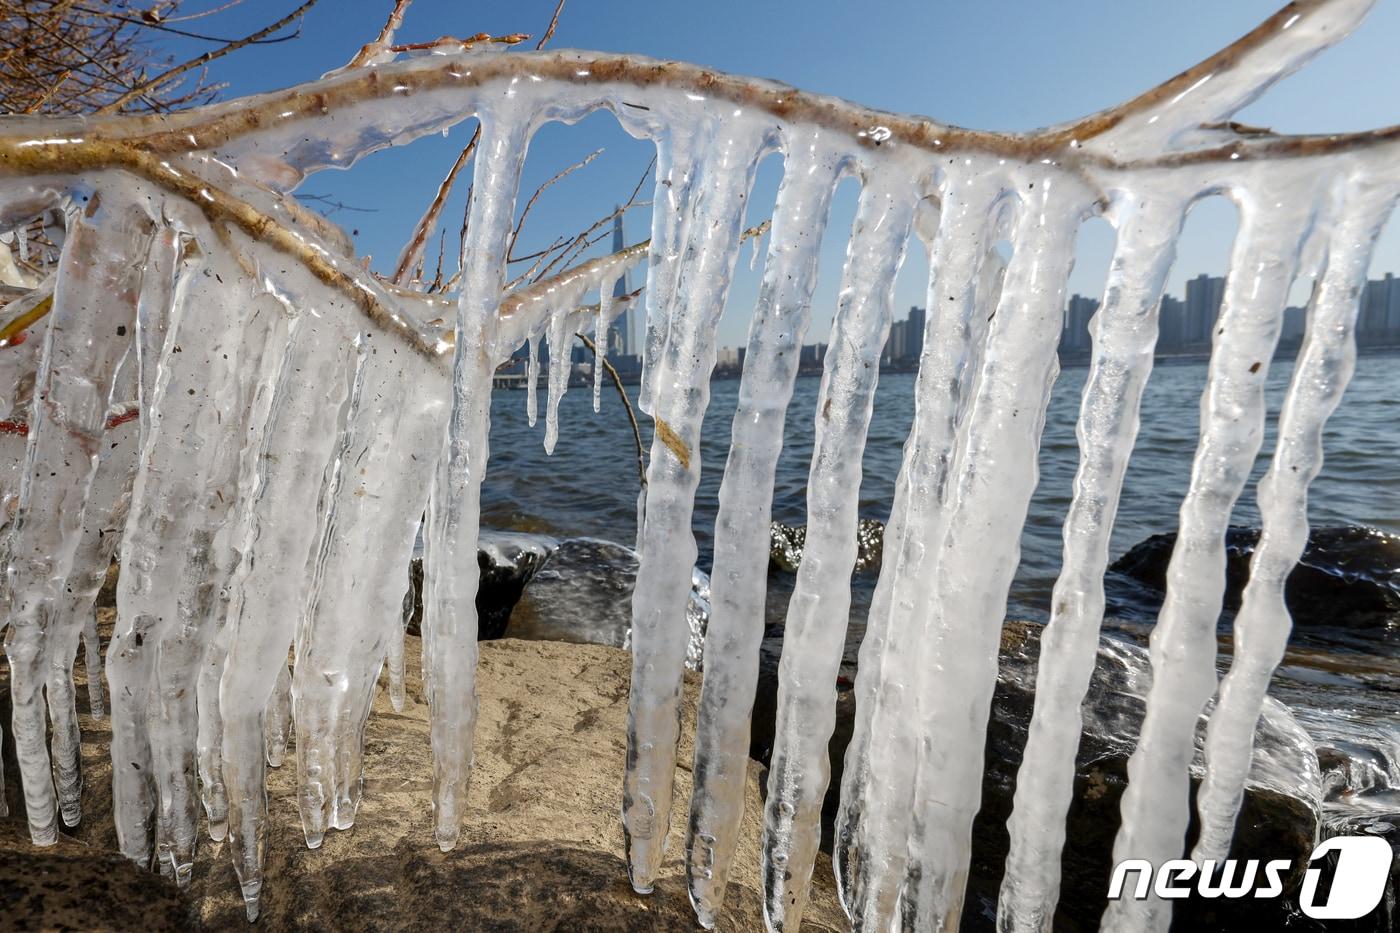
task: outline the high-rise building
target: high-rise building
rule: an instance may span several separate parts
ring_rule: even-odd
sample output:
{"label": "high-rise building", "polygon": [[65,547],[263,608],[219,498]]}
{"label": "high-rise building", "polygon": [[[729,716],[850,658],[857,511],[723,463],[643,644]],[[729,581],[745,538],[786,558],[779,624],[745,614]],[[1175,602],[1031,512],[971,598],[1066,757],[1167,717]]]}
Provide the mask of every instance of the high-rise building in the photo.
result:
{"label": "high-rise building", "polygon": [[1200,349],[1210,345],[1224,294],[1225,281],[1224,277],[1212,277],[1203,273],[1186,283],[1185,315],[1183,342],[1186,347]]}
{"label": "high-rise building", "polygon": [[1386,273],[1382,279],[1374,279],[1367,282],[1362,296],[1357,327],[1358,339],[1363,343],[1388,342],[1400,337],[1400,280],[1391,273]]}
{"label": "high-rise building", "polygon": [[1060,345],[1061,354],[1076,356],[1088,355],[1093,345],[1090,333],[1090,323],[1099,306],[1098,300],[1075,294],[1070,299],[1065,314]]}
{"label": "high-rise building", "polygon": [[1158,353],[1171,354],[1180,352],[1185,342],[1185,306],[1181,300],[1171,295],[1163,295],[1159,311],[1159,335],[1156,348]]}
{"label": "high-rise building", "polygon": [[[613,322],[608,333],[608,355],[627,356],[633,352],[632,329],[632,313],[630,309],[622,312]],[[614,215],[612,234],[612,252],[619,252],[626,247],[624,233],[622,212],[619,207]],[[613,294],[615,298],[625,297],[630,291],[625,273],[616,281]]]}

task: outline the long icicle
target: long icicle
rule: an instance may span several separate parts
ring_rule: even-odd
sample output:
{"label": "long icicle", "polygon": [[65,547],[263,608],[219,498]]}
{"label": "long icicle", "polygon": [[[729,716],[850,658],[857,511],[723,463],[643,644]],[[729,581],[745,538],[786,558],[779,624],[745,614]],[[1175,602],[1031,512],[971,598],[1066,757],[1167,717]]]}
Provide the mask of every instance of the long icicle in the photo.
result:
{"label": "long icicle", "polygon": [[864,451],[884,344],[892,321],[893,291],[919,198],[918,185],[903,172],[870,172],[865,179],[849,244],[840,295],[817,402],[816,429],[807,496],[807,537],[795,588],[788,605],[779,678],[774,744],[764,816],[763,867],[765,921],[770,930],[796,930],[800,924],[820,837],[820,813],[830,773],[826,747],[835,724],[835,686],[847,627],[857,543],[858,501]]}
{"label": "long icicle", "polygon": [[1284,598],[1284,585],[1308,543],[1307,490],[1323,464],[1322,434],[1326,421],[1339,403],[1355,366],[1356,349],[1354,329],[1375,241],[1396,200],[1394,191],[1379,191],[1372,185],[1352,183],[1340,200],[1340,221],[1329,235],[1326,266],[1311,300],[1306,335],[1279,418],[1277,445],[1267,473],[1258,485],[1258,501],[1262,525],[1241,607],[1234,621],[1234,656],[1209,722],[1205,751],[1206,773],[1196,802],[1202,829],[1191,858],[1199,864],[1206,860],[1223,861],[1228,855],[1252,757],[1253,738],[1272,673],[1283,658],[1292,623]]}
{"label": "long icicle", "polygon": [[983,742],[997,674],[999,639],[1010,584],[1019,560],[1019,540],[1038,475],[1037,457],[1051,385],[1058,372],[1057,351],[1077,226],[1093,198],[1071,180],[1013,176],[1022,199],[1010,258],[963,432],[963,450],[950,479],[949,513],[942,541],[929,543],[941,549],[926,636],[918,650],[919,680],[911,680],[920,733],[902,907],[904,922],[916,928],[956,929],[960,920],[970,857],[972,821],[981,803],[983,756],[965,753]]}
{"label": "long icicle", "polygon": [[[688,638],[686,610],[697,549],[691,525],[694,497],[700,474],[700,436],[716,354],[715,332],[727,295],[738,253],[745,205],[759,157],[767,143],[767,126],[742,116],[702,128],[700,172],[676,274],[674,304],[659,306],[671,326],[649,379],[653,389],[650,408],[657,424],[647,474],[647,500],[639,569],[632,605],[633,666],[629,698],[628,741],[623,794],[623,822],[630,878],[634,890],[649,894],[661,864],[669,827],[679,723],[679,702]],[[658,182],[658,197],[664,197],[664,187]]]}
{"label": "long icicle", "polygon": [[423,673],[428,700],[434,765],[434,834],[441,851],[452,850],[459,838],[473,761],[476,714],[477,617],[475,599],[479,578],[477,547],[480,513],[480,489],[488,457],[491,388],[495,362],[490,356],[498,304],[502,293],[507,245],[522,166],[532,129],[519,104],[507,103],[508,111],[481,113],[482,135],[475,163],[468,231],[463,246],[463,289],[457,312],[451,413],[429,507],[424,568]]}
{"label": "long icicle", "polygon": [[1041,637],[1033,715],[1016,783],[1014,810],[1006,823],[1011,842],[997,912],[997,927],[1004,933],[1037,933],[1050,930],[1057,902],[1066,816],[1071,799],[1083,703],[1095,662],[1104,607],[1103,577],[1124,475],[1137,436],[1141,397],[1152,368],[1159,306],[1185,214],[1181,198],[1130,195],[1113,206],[1118,240],[1094,329],[1093,354],[1082,397],[1077,429],[1080,453],[1073,498],[1064,522],[1062,568],[1053,593],[1051,618]]}
{"label": "long icicle", "polygon": [[[393,346],[375,346],[367,356],[366,377],[345,457],[348,474],[338,488],[334,519],[322,547],[323,576],[317,598],[309,610],[305,634],[298,639],[293,685],[300,812],[307,845],[318,848],[328,828],[348,829],[353,823],[361,798],[364,727],[392,629],[402,625],[403,569],[410,561],[445,424],[446,404],[439,390],[440,371],[417,355]],[[367,553],[363,542],[373,537],[379,545]]]}
{"label": "long icicle", "polygon": [[787,141],[788,157],[774,212],[773,237],[750,329],[728,460],[720,487],[715,536],[711,611],[705,637],[705,668],[695,741],[692,795],[687,840],[687,874],[691,901],[702,925],[711,929],[721,908],[742,818],[749,757],[749,741],[767,584],[768,532],[777,462],[782,449],[784,421],[798,369],[799,351],[810,320],[810,303],[818,272],[818,253],[842,160],[817,130]]}
{"label": "long icicle", "polygon": [[55,794],[48,751],[42,690],[45,682],[45,625],[57,610],[82,535],[85,505],[97,469],[117,366],[131,343],[117,332],[134,323],[142,260],[151,237],[149,219],[117,190],[72,214],[59,266],[45,347],[36,382],[16,516],[11,528],[7,588],[9,631],[4,642],[11,676],[12,726],[31,839],[37,846],[56,843]]}
{"label": "long icicle", "polygon": [[[955,170],[941,187],[941,210],[926,201],[916,228],[931,250],[926,323],[915,393],[915,415],[905,449],[884,541],[884,558],[860,648],[853,733],[846,754],[833,857],[844,907],[851,913],[857,900],[888,901],[891,911],[897,887],[885,895],[865,891],[870,860],[902,859],[903,840],[899,833],[912,799],[912,767],[874,771],[874,758],[884,744],[903,743],[899,756],[912,761],[913,723],[898,711],[918,634],[914,610],[928,599],[917,595],[927,587],[939,552],[927,544],[941,537],[950,467],[961,420],[976,376],[987,319],[995,309],[989,289],[983,286],[995,222],[994,209],[1005,187],[1001,177],[973,172],[965,178]],[[904,804],[887,810],[875,795]],[[876,801],[876,813],[867,810]]]}
{"label": "long icicle", "polygon": [[[317,314],[314,305],[294,317],[270,420],[263,435],[258,475],[249,491],[252,522],[251,547],[231,581],[237,614],[227,619],[227,653],[219,686],[219,704],[223,727],[222,768],[228,803],[230,850],[250,921],[258,916],[267,828],[265,713],[286,661],[310,592],[309,565],[321,526],[321,510],[335,490],[326,488],[330,470],[363,366],[362,349],[342,314]],[[325,300],[328,293],[316,291],[305,300],[314,303]]]}
{"label": "long icicle", "polygon": [[[1201,404],[1200,435],[1188,491],[1180,509],[1180,526],[1167,573],[1167,593],[1151,638],[1152,683],[1137,747],[1128,762],[1129,783],[1121,801],[1122,822],[1113,849],[1114,862],[1141,857],[1155,865],[1183,854],[1188,817],[1188,773],[1194,750],[1193,738],[1198,716],[1216,688],[1216,629],[1225,590],[1225,533],[1233,507],[1245,484],[1263,438],[1265,419],[1264,384],[1280,329],[1286,297],[1296,271],[1302,233],[1308,228],[1316,200],[1315,187],[1297,168],[1298,196],[1260,201],[1248,195],[1240,195],[1241,224],[1234,247]],[[1110,933],[1165,932],[1170,922],[1171,903],[1152,893],[1146,898],[1109,901],[1102,927]]]}

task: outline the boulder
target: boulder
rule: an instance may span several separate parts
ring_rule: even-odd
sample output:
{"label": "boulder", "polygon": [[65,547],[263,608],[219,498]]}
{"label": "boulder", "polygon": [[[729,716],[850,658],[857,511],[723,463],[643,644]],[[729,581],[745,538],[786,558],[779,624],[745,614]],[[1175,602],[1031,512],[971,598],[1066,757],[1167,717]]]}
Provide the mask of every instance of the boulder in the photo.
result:
{"label": "boulder", "polygon": [[[257,927],[248,926],[227,850],[203,836],[191,886],[181,895],[157,876],[144,876],[112,856],[107,722],[84,718],[85,818],[73,841],[55,849],[33,850],[16,816],[0,823],[0,878],[25,877],[30,888],[4,885],[0,908],[19,901],[41,905],[28,890],[44,884],[43,903],[72,906],[73,912],[52,916],[74,928],[166,929],[164,917],[191,911],[179,928],[294,930],[675,931],[697,929],[687,897],[682,859],[699,678],[687,676],[668,857],[651,896],[638,896],[628,885],[619,812],[625,746],[630,658],[625,651],[599,646],[504,640],[482,643],[479,670],[480,715],[466,825],[459,847],[442,854],[432,840],[430,806],[432,779],[426,703],[418,667],[419,639],[408,638],[407,703],[396,714],[381,690],[366,729],[364,798],[353,829],[329,833],[318,851],[305,848],[296,805],[294,758],[268,774],[269,822],[262,914]],[[738,853],[720,930],[762,930],[759,861],[761,821],[760,768],[751,766]],[[847,925],[835,898],[830,862],[821,860],[804,930],[842,931]],[[133,875],[141,913],[129,913],[108,893]],[[81,872],[68,867],[74,851],[83,865]],[[106,885],[91,881],[104,870],[112,876]]]}
{"label": "boulder", "polygon": [[[1055,921],[1055,930],[1096,930],[1108,887],[1112,843],[1119,824],[1119,801],[1127,782],[1126,766],[1140,727],[1152,671],[1145,651],[1127,643],[1104,637],[1084,710],[1084,728],[1078,753],[1074,797],[1069,813],[1061,898]],[[990,930],[1008,843],[1005,822],[1011,812],[1015,783],[1031,715],[1041,627],[1030,623],[1008,622],[1003,632],[998,683],[994,695],[985,750],[982,806],[974,824],[973,855],[963,930]],[[1234,857],[1292,858],[1298,866],[1311,850],[1319,820],[1320,774],[1310,738],[1281,704],[1271,700],[1256,737],[1256,758],[1236,836]],[[1177,930],[1273,929],[1296,920],[1290,899],[1269,901],[1178,901]],[[828,748],[832,774],[823,814],[823,845],[829,849],[846,749],[851,737],[856,697],[847,683],[837,683],[837,726]],[[750,756],[765,762],[771,758],[777,677],[771,664],[762,670],[753,723]],[[1201,776],[1199,757],[1192,778],[1192,800]],[[1296,893],[1297,875],[1289,892]]]}
{"label": "boulder", "polygon": [[[627,648],[631,644],[632,597],[639,566],[638,553],[630,547],[596,538],[573,538],[561,542],[525,587],[504,631],[506,637],[530,640],[549,640]],[[696,567],[692,571],[692,586],[686,614],[690,633],[686,665],[689,670],[700,670],[703,662],[704,637],[709,615],[709,577]]]}
{"label": "boulder", "polygon": [[[791,573],[796,571],[800,565],[805,544],[806,527],[789,525],[774,521],[770,526],[770,568]],[[855,572],[877,571],[881,565],[884,529],[884,524],[875,519],[863,518],[858,522]]]}
{"label": "boulder", "polygon": [[[476,600],[479,639],[487,640],[501,637],[514,607],[526,585],[558,545],[558,540],[539,534],[481,529],[478,540],[478,560],[480,579]],[[408,633],[421,635],[423,568],[421,556],[414,556],[410,565],[408,590],[405,596],[404,611]]]}
{"label": "boulder", "polygon": [[[1294,623],[1297,638],[1352,646],[1364,650],[1378,642],[1392,646],[1400,642],[1400,538],[1369,527],[1344,526],[1313,529],[1301,560],[1286,582],[1285,598]],[[1111,565],[1107,582],[1121,591],[1127,583],[1130,598],[1158,607],[1165,592],[1167,568],[1176,537],[1174,533],[1154,535],[1135,546]],[[1224,609],[1238,610],[1249,575],[1249,564],[1260,533],[1258,528],[1230,527],[1226,535],[1227,581]]]}

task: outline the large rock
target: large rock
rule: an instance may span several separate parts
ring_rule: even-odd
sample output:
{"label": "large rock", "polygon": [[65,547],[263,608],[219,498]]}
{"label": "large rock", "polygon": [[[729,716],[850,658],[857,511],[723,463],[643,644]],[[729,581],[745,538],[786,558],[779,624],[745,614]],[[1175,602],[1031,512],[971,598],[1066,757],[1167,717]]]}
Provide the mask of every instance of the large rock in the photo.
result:
{"label": "large rock", "polygon": [[[667,858],[652,896],[637,896],[627,882],[619,817],[630,663],[627,653],[606,647],[506,640],[482,643],[479,670],[480,714],[465,833],[457,849],[441,854],[432,840],[430,809],[432,780],[426,705],[417,665],[418,639],[409,638],[406,709],[395,714],[381,691],[366,729],[364,799],[353,830],[330,833],[319,851],[305,848],[295,801],[295,761],[268,773],[270,827],[260,928],[268,930],[641,931],[697,929],[685,889],[682,852],[699,678],[687,676],[673,818]],[[149,898],[140,916],[122,912],[106,893],[128,872],[111,860],[110,773],[107,725],[84,716],[85,815],[76,835],[88,846],[80,872],[65,863],[77,848],[38,851],[29,846],[16,817],[0,822],[0,879],[22,875],[42,884],[47,904],[74,904],[72,928],[161,928],[172,891],[156,876],[144,879]],[[746,931],[762,929],[758,868],[761,819],[758,767],[751,768],[737,860],[720,929]],[[202,848],[186,899],[206,929],[249,930],[227,850],[201,837]],[[830,864],[823,858],[804,930],[841,930],[847,927],[832,890]],[[106,886],[90,880],[107,866],[115,869]]]}
{"label": "large rock", "polygon": [[[480,578],[475,602],[478,614],[478,635],[481,640],[501,638],[511,614],[526,585],[559,544],[553,537],[538,534],[481,529],[478,539],[478,563]],[[411,562],[404,608],[407,631],[415,636],[421,634],[423,565],[421,556],[415,556]]]}
{"label": "large rock", "polygon": [[[1400,641],[1400,538],[1365,526],[1313,528],[1302,558],[1286,582],[1285,597],[1298,637],[1365,649],[1378,641],[1391,646]],[[1167,569],[1176,538],[1175,533],[1154,535],[1135,546],[1111,565],[1107,583],[1130,581],[1140,587],[1135,595],[1141,602],[1143,595],[1159,604],[1165,591]],[[1224,609],[1237,611],[1249,573],[1249,564],[1261,533],[1258,528],[1230,527],[1226,536],[1226,589]]]}
{"label": "large rock", "polygon": [[[1078,752],[1074,799],[1069,812],[1062,890],[1055,930],[1096,930],[1108,888],[1112,843],[1119,824],[1119,801],[1127,782],[1126,764],[1135,744],[1152,676],[1146,653],[1135,646],[1107,638],[1101,641],[1096,668],[1084,709],[1084,729]],[[982,808],[974,824],[973,855],[963,930],[990,930],[1008,843],[1005,822],[1011,811],[1017,773],[1033,706],[1040,626],[1009,621],[1003,633],[999,673],[985,746]],[[1256,738],[1256,759],[1236,837],[1234,857],[1306,859],[1319,822],[1320,776],[1311,741],[1284,707],[1271,700]],[[1211,902],[1194,899],[1178,903],[1178,930],[1279,929],[1292,910],[1287,900]],[[855,692],[842,682],[837,687],[837,723],[828,750],[833,772],[823,814],[823,844],[829,848],[846,748],[850,740],[855,709]],[[750,755],[765,762],[771,758],[777,675],[768,667],[761,673]],[[1193,798],[1200,776],[1199,759],[1191,781]]]}
{"label": "large rock", "polygon": [[[506,637],[530,640],[549,640],[627,648],[631,647],[632,597],[639,566],[638,553],[630,547],[595,538],[573,538],[561,542],[525,587],[505,629]],[[689,634],[686,667],[691,670],[700,670],[703,662],[704,637],[709,615],[709,578],[703,571],[693,567],[691,592],[685,613]]]}

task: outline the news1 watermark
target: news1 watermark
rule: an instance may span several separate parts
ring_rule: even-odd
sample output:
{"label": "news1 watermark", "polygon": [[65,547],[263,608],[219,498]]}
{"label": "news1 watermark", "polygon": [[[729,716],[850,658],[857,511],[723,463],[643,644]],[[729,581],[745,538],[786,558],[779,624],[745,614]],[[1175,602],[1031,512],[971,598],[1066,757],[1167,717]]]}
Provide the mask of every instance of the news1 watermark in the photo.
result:
{"label": "news1 watermark", "polygon": [[[1156,868],[1147,860],[1129,859],[1117,864],[1111,878],[1108,899],[1143,899],[1152,894],[1167,900],[1196,896],[1204,898],[1271,898],[1284,893],[1284,879],[1293,868],[1293,860],[1226,860],[1218,864],[1212,859],[1199,864],[1187,859],[1168,860]],[[1309,918],[1324,920],[1349,920],[1364,917],[1380,904],[1395,855],[1390,843],[1377,836],[1337,836],[1321,842],[1311,853],[1299,895],[1299,908]],[[1330,884],[1319,889],[1322,879],[1330,874]]]}

